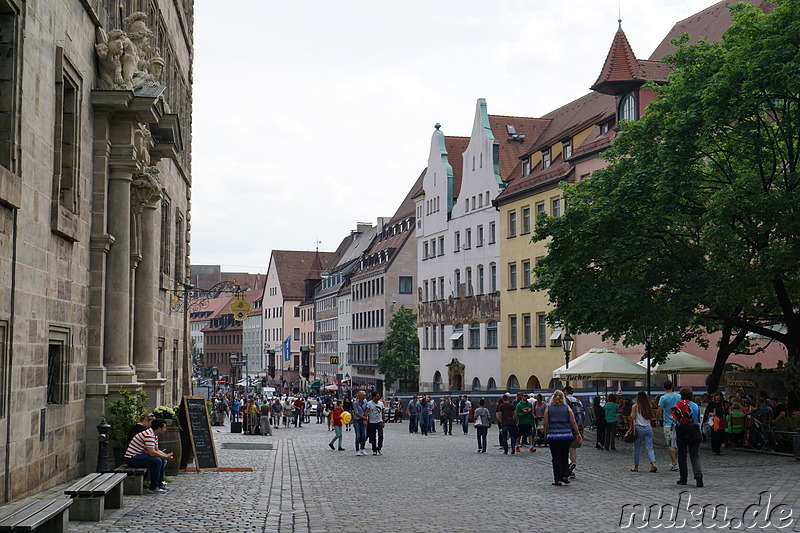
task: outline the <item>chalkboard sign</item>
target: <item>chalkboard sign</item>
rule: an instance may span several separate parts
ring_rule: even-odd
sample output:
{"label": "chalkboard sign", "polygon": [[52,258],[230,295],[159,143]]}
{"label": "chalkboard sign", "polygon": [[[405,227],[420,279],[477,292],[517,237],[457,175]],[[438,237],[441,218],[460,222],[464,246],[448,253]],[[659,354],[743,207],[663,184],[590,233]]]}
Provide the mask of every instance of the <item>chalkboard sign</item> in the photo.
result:
{"label": "chalkboard sign", "polygon": [[181,407],[182,411],[181,416],[185,429],[188,429],[188,435],[196,463],[197,471],[218,471],[219,469],[216,451],[206,408],[206,399],[198,396],[184,396]]}

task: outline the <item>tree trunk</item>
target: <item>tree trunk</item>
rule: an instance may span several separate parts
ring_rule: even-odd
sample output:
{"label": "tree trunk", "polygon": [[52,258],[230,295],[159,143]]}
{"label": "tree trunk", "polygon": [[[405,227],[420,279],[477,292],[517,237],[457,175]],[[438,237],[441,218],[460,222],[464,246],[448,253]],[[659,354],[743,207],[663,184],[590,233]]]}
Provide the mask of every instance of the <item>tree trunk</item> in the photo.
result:
{"label": "tree trunk", "polygon": [[713,370],[709,377],[708,384],[708,392],[711,393],[717,392],[722,375],[724,371],[724,367],[729,357],[742,342],[746,337],[747,331],[741,331],[731,340],[732,330],[732,325],[727,321],[722,329],[720,342]]}

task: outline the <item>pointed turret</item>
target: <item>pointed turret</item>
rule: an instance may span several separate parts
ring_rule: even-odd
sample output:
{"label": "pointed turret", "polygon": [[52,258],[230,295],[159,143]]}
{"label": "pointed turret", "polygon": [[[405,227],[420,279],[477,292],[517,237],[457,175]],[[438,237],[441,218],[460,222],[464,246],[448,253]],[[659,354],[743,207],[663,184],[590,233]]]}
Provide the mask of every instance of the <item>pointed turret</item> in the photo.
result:
{"label": "pointed turret", "polygon": [[603,93],[615,95],[630,90],[631,84],[640,85],[640,65],[620,24],[620,26],[615,35],[610,49],[598,79],[590,89]]}

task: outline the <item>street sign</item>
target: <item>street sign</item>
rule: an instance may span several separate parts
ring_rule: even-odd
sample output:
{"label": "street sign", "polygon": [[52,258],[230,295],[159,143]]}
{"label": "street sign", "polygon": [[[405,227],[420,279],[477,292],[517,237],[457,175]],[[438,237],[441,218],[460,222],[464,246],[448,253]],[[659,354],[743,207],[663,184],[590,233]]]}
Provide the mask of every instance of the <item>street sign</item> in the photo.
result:
{"label": "street sign", "polygon": [[241,368],[245,366],[247,364],[244,362],[232,362],[231,365],[231,367],[237,368]]}

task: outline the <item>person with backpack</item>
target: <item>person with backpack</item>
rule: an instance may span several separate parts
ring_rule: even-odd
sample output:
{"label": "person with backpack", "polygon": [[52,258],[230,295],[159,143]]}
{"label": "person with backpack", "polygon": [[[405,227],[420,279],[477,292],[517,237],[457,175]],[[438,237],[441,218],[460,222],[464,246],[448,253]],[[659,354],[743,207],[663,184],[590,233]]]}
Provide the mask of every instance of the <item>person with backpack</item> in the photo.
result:
{"label": "person with backpack", "polygon": [[[583,437],[583,433],[586,414],[584,406],[573,394],[572,386],[566,385],[563,390],[567,404],[572,411],[578,427],[579,434]],[[569,474],[571,478],[575,478],[575,473],[577,457],[577,449],[581,447],[582,439],[573,439],[570,444],[569,455]]]}
{"label": "person with backpack", "polygon": [[679,477],[677,484],[686,486],[688,477],[687,452],[691,461],[693,474],[696,481],[696,487],[704,487],[702,471],[699,458],[699,448],[702,441],[702,435],[699,424],[700,418],[699,406],[691,400],[693,396],[692,388],[685,387],[680,390],[681,399],[671,410],[671,414],[676,426],[678,453]]}

